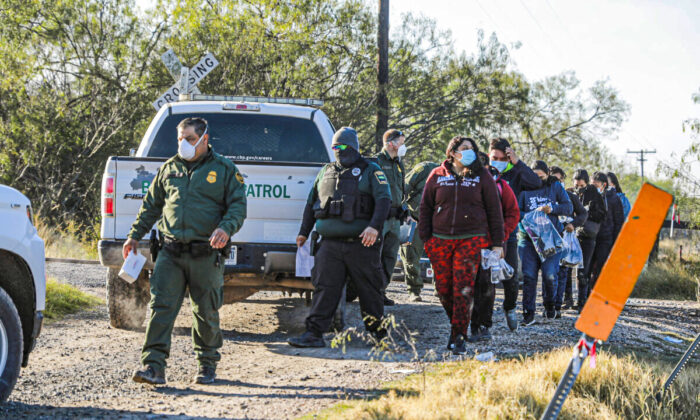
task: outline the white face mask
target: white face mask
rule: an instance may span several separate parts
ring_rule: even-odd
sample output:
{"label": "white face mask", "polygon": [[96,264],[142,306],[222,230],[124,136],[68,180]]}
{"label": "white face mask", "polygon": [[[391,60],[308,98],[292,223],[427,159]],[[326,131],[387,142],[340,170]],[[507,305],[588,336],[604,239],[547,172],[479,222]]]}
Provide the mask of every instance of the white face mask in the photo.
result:
{"label": "white face mask", "polygon": [[204,133],[200,137],[196,144],[192,146],[186,139],[180,140],[178,148],[178,155],[183,159],[189,161],[195,157],[196,153],[196,148],[201,142],[205,135],[207,134],[208,126],[207,126]]}
{"label": "white face mask", "polygon": [[407,151],[407,148],[405,144],[402,144],[397,150],[397,156],[399,157],[404,157]]}

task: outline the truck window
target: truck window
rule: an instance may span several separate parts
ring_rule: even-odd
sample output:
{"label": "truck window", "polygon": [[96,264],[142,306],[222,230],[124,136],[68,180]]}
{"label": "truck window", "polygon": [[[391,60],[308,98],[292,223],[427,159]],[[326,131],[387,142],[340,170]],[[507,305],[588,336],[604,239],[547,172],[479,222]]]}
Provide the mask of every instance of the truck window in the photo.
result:
{"label": "truck window", "polygon": [[156,135],[148,153],[148,157],[173,157],[177,152],[177,123],[188,117],[202,117],[209,123],[210,143],[216,152],[236,161],[265,162],[329,163],[329,157],[323,139],[314,122],[308,119],[281,116],[240,113],[195,113],[170,115],[166,118]]}

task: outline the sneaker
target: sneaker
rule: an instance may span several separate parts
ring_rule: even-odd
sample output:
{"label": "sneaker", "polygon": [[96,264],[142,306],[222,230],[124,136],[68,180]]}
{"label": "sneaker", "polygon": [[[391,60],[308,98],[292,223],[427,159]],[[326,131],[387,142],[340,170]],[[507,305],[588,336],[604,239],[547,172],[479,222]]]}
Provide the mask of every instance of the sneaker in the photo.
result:
{"label": "sneaker", "polygon": [[545,309],[542,314],[543,318],[544,318],[547,320],[551,320],[555,318],[555,310],[553,309]]}
{"label": "sneaker", "polygon": [[466,342],[465,338],[462,334],[458,334],[455,339],[454,346],[452,350],[454,356],[455,355],[462,355],[466,354]]}
{"label": "sneaker", "polygon": [[535,323],[535,320],[534,313],[530,312],[524,314],[524,318],[521,324],[524,326],[529,326]]}
{"label": "sneaker", "polygon": [[490,341],[492,337],[488,327],[482,326],[480,327],[479,327],[476,333],[472,333],[472,334],[468,339],[469,343],[473,343],[481,341]]}
{"label": "sneaker", "polygon": [[454,349],[455,342],[455,338],[452,332],[451,332],[447,346],[447,350],[451,351],[452,350]]}
{"label": "sneaker", "polygon": [[380,328],[370,333],[377,342],[378,343],[382,341],[386,336],[387,338],[387,333],[386,329]]}
{"label": "sneaker", "polygon": [[385,295],[383,298],[383,305],[386,306],[393,306],[395,305],[395,301],[389,298]]}
{"label": "sneaker", "polygon": [[561,319],[562,317],[561,310],[555,310],[555,314],[554,318],[557,319]]}
{"label": "sneaker", "polygon": [[566,300],[565,300],[564,304],[562,308],[562,309],[566,310],[568,309],[572,309],[574,306],[573,300],[572,299],[568,299]]}
{"label": "sneaker", "polygon": [[420,295],[420,292],[414,293],[413,292],[410,294],[409,301],[412,302],[421,302],[423,301]]}
{"label": "sneaker", "polygon": [[141,369],[135,371],[132,377],[133,381],[139,383],[144,383],[152,385],[162,385],[166,383],[164,371],[156,369],[148,364]]}
{"label": "sneaker", "polygon": [[214,383],[216,376],[216,368],[211,366],[200,366],[198,372],[195,376],[193,382],[199,384],[210,384]]}
{"label": "sneaker", "polygon": [[510,309],[512,310],[505,311],[506,322],[508,327],[512,332],[517,331],[518,327],[518,323],[516,310],[514,309]]}
{"label": "sneaker", "polygon": [[322,337],[313,333],[309,331],[305,331],[301,336],[289,338],[287,343],[294,347],[305,348],[320,348],[325,347],[325,342]]}

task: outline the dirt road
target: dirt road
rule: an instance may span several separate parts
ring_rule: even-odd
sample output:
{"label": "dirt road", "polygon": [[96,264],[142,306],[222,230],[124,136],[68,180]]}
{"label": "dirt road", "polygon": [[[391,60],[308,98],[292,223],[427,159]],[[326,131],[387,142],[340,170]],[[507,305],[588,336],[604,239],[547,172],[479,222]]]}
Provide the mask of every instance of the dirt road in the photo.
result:
{"label": "dirt road", "polygon": [[[245,302],[224,306],[221,314],[224,342],[217,382],[211,386],[191,385],[190,380],[196,369],[191,343],[189,303],[184,305],[177,320],[167,374],[168,386],[154,388],[130,382],[131,373],[137,366],[144,332],[110,329],[105,305],[45,326],[37,346],[8,403],[0,409],[0,417],[15,418],[252,418],[256,419],[291,418],[314,411],[346,398],[361,398],[371,395],[383,381],[400,378],[408,370],[416,368],[409,353],[400,356],[398,361],[379,362],[370,360],[368,346],[354,341],[345,355],[338,349],[299,350],[286,345],[288,335],[301,332],[307,309],[303,299],[285,297],[279,293],[257,293]],[[667,354],[680,354],[683,346],[664,341],[662,332],[668,331],[690,337],[700,330],[700,305],[692,302],[645,301],[632,300],[608,342],[612,345],[634,347]],[[573,344],[579,335],[573,328],[575,312],[566,312],[563,319],[545,324],[539,323],[514,333],[506,332],[498,296],[493,339],[490,343],[470,347],[471,353],[493,351],[500,357],[522,353],[530,353]],[[433,348],[442,358],[449,325],[430,284],[424,291],[425,302],[408,304],[402,283],[392,283],[389,295],[400,303],[386,310],[418,333],[420,355]],[[104,267],[49,263],[48,274],[60,281],[73,284],[88,292],[104,297]],[[357,302],[350,305],[350,325],[361,326]]]}

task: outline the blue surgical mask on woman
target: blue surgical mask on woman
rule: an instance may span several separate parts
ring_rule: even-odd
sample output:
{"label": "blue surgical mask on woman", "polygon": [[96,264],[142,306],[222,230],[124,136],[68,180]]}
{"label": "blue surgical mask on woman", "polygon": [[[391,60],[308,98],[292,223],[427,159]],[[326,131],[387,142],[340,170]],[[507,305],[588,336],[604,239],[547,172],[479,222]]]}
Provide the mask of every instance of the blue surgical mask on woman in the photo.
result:
{"label": "blue surgical mask on woman", "polygon": [[508,162],[506,161],[492,161],[494,160],[490,161],[490,165],[496,169],[500,173],[501,173],[507,168]]}
{"label": "blue surgical mask on woman", "polygon": [[460,163],[465,166],[468,166],[475,161],[477,157],[475,152],[471,149],[466,149],[468,150],[459,151],[460,155],[461,153]]}

